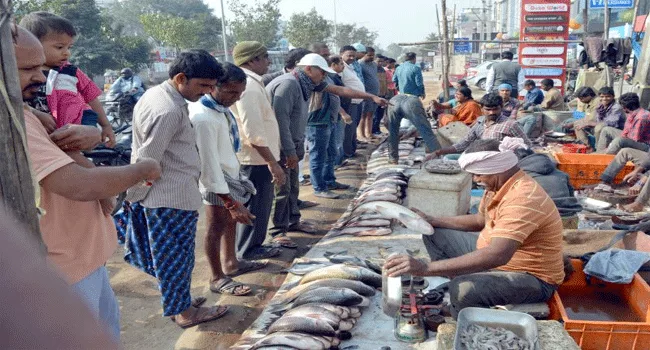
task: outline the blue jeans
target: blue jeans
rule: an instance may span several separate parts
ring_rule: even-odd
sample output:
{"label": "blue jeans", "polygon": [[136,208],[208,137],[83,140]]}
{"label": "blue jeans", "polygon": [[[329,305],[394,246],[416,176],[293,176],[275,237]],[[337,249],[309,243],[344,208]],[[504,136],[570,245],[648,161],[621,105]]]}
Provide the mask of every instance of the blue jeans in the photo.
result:
{"label": "blue jeans", "polygon": [[390,160],[399,160],[399,143],[400,137],[399,135],[400,123],[403,118],[408,119],[416,128],[426,144],[428,153],[440,149],[440,145],[432,130],[430,123],[428,122],[426,113],[422,104],[418,97],[400,94],[390,100],[391,105],[388,109],[388,119]]}
{"label": "blue jeans", "polygon": [[372,129],[372,133],[380,133],[381,131],[380,129],[381,121],[383,118],[385,112],[385,108],[378,107],[373,116]]}
{"label": "blue jeans", "polygon": [[118,304],[114,293],[110,285],[108,273],[106,268],[102,266],[80,281],[71,286],[74,291],[83,299],[88,307],[95,316],[106,326],[108,331],[119,344],[120,338],[120,313]]}
{"label": "blue jeans", "polygon": [[328,187],[326,176],[327,169],[330,168],[333,175],[333,161],[329,167],[328,158],[335,159],[336,152],[330,141],[332,139],[332,126],[330,125],[307,126],[307,139],[310,151],[309,156],[311,177],[310,178],[314,191],[318,192],[327,191]]}
{"label": "blue jeans", "polygon": [[533,114],[524,117],[517,120],[525,134],[530,137],[531,134],[537,122],[537,116]]}
{"label": "blue jeans", "polygon": [[345,133],[346,125],[342,118],[339,118],[334,134],[333,141],[337,151],[335,160],[334,165],[341,165],[345,159],[344,142]]}

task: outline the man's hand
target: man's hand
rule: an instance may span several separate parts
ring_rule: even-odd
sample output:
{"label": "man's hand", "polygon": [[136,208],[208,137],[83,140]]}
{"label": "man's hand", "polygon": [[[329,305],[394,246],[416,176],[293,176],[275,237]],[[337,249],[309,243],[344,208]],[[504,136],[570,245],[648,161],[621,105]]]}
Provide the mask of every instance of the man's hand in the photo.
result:
{"label": "man's hand", "polygon": [[383,98],[377,97],[379,96],[373,96],[373,102],[377,104],[381,107],[384,108],[388,107],[390,105],[389,101]]}
{"label": "man's hand", "polygon": [[101,133],[97,128],[89,126],[82,125],[68,124],[56,130],[50,134],[50,137],[53,142],[65,152],[76,151],[91,150],[101,143]]}
{"label": "man's hand", "polygon": [[143,180],[148,182],[152,182],[160,179],[161,175],[161,168],[160,164],[157,160],[150,158],[141,158],[135,163],[140,168]]}
{"label": "man's hand", "polygon": [[285,184],[286,180],[286,176],[283,170],[280,165],[276,162],[274,162],[268,165],[268,167],[273,177],[272,183],[276,184],[278,186],[282,186]]}
{"label": "man's hand", "polygon": [[56,130],[56,123],[53,117],[53,116],[48,113],[42,112],[38,110],[32,108],[31,110],[32,112],[39,120],[45,128],[48,134],[50,134]]}
{"label": "man's hand", "polygon": [[434,220],[434,218],[426,214],[418,209],[414,208],[410,208],[411,210],[421,217],[426,221],[430,223]]}
{"label": "man's hand", "polygon": [[285,167],[289,169],[297,169],[298,167],[299,161],[299,157],[298,159],[297,155],[291,155],[293,156],[288,156],[286,159]]}
{"label": "man's hand", "polygon": [[108,198],[99,200],[100,205],[102,210],[102,212],[105,216],[110,217],[116,205],[116,198],[112,197],[113,198]]}
{"label": "man's hand", "polygon": [[635,183],[636,182],[639,175],[642,171],[642,169],[641,168],[637,168],[628,174],[624,176],[623,181],[624,182],[631,185]]}
{"label": "man's hand", "polygon": [[116,137],[113,130],[111,125],[106,125],[101,127],[101,139],[103,143],[104,143],[106,147],[111,148],[115,147],[116,143]]}
{"label": "man's hand", "polygon": [[422,260],[414,258],[409,255],[398,255],[396,256],[392,256],[388,258],[383,267],[383,269],[387,271],[390,277],[397,277],[402,275],[409,274],[416,276],[426,276],[428,269],[428,264]]}
{"label": "man's hand", "polygon": [[351,116],[347,113],[341,113],[342,120],[343,120],[345,124],[349,125],[353,123],[353,120]]}
{"label": "man's hand", "polygon": [[246,225],[252,225],[252,221],[256,217],[244,206],[240,202],[234,201],[234,207],[229,209],[230,214],[234,221]]}

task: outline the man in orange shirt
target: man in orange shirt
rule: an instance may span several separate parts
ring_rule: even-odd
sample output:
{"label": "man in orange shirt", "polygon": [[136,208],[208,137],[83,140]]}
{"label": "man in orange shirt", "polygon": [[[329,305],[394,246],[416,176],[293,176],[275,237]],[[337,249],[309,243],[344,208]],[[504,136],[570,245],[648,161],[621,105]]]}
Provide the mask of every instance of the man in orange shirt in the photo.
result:
{"label": "man in orange shirt", "polygon": [[[99,200],[112,197],[145,180],[157,180],[160,176],[161,168],[157,160],[145,159],[136,164],[120,167],[96,167],[91,163],[77,163],[68,155],[84,149],[92,148],[101,141],[100,134],[96,128],[78,125],[65,126],[48,135],[44,126],[29,109],[24,108],[25,130],[33,176],[40,185],[40,206],[44,211],[40,224],[48,260],[62,275],[73,291],[82,297],[90,311],[108,330],[115,340],[119,342],[120,333],[118,304],[110,285],[105,263],[115,250],[117,243],[116,229],[112,217],[103,214]],[[45,60],[42,44],[33,34],[21,27],[16,27],[14,46],[23,100],[28,101],[36,97],[36,92],[47,81],[41,70]]]}
{"label": "man in orange shirt", "polygon": [[452,278],[449,284],[452,316],[456,317],[458,312],[465,307],[488,307],[499,305],[543,302],[549,299],[564,278],[562,250],[562,222],[555,204],[539,184],[517,167],[518,159],[512,151],[499,149],[498,140],[487,139],[474,142],[458,160],[462,168],[473,175],[475,181],[486,189],[477,214],[438,218],[419,213],[437,229],[432,236],[423,236],[423,240],[432,261],[428,263],[405,255],[389,258],[384,267],[392,277],[407,274],[423,276],[443,276]]}

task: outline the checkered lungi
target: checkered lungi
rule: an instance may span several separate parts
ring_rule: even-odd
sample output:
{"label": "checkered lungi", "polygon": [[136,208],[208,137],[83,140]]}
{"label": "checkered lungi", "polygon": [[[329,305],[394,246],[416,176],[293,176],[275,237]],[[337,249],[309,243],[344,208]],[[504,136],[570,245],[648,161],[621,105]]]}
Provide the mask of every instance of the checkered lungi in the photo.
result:
{"label": "checkered lungi", "polygon": [[198,217],[198,212],[169,208],[146,208],[138,203],[129,203],[125,201],[121,215],[115,217],[118,234],[125,237],[125,254],[124,258],[126,262],[157,278],[162,297],[163,315],[170,316],[179,314],[191,306],[190,286],[191,282],[191,274],[194,267],[195,255],[195,236]]}

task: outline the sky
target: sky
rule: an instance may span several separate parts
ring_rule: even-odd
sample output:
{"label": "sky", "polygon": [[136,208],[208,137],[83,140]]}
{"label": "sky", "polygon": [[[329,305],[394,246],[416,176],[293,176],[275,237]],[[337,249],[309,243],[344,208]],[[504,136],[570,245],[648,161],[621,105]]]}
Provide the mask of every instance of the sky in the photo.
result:
{"label": "sky", "polygon": [[[307,12],[314,8],[324,17],[333,22],[335,17],[334,4],[336,2],[336,17],[337,23],[354,23],[360,26],[364,26],[373,31],[379,32],[377,43],[386,48],[390,43],[422,41],[430,32],[437,32],[437,23],[435,6],[441,2],[430,0],[409,0],[405,1],[393,0],[281,0],[280,9],[283,20],[287,21],[293,13]],[[456,3],[457,11],[464,7],[480,7],[481,0],[447,0],[447,6],[451,10]],[[214,9],[217,16],[221,18],[220,0],[204,0],[210,7]],[[228,7],[228,0],[223,0],[226,13],[226,20],[233,16]],[[245,4],[254,4],[256,0],[241,0]]]}

